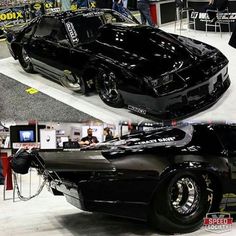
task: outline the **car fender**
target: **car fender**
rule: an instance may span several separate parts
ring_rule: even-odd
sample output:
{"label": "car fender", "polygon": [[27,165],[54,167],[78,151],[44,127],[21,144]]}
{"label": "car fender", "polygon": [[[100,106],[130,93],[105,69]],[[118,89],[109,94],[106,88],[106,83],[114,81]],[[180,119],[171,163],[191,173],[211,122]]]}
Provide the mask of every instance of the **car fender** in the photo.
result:
{"label": "car fender", "polygon": [[210,156],[212,157],[207,157],[192,155],[185,156],[176,156],[174,162],[166,167],[165,169],[160,170],[160,179],[158,183],[152,193],[151,198],[152,199],[154,195],[158,190],[161,186],[162,183],[166,183],[169,179],[178,173],[183,171],[187,171],[198,174],[200,173],[204,174],[208,174],[208,176],[212,178],[217,188],[217,192],[221,194],[226,193],[231,189],[230,172],[227,159],[222,157]]}
{"label": "car fender", "polygon": [[[117,172],[123,174],[119,176],[123,179],[126,179],[127,172],[130,178],[139,179],[145,180],[147,182],[155,180],[155,185],[146,191],[150,193],[150,194],[142,199],[146,202],[151,200],[153,195],[161,185],[163,183],[174,175],[180,171],[187,170],[196,172],[209,173],[214,176],[216,180],[223,189],[223,191],[227,191],[227,187],[230,186],[230,174],[229,167],[227,161],[224,157],[209,156],[195,155],[191,154],[187,155],[175,155],[171,154],[167,155],[148,153],[144,154],[140,153],[130,155],[121,157],[111,160],[117,170]],[[131,174],[134,177],[130,177]]]}

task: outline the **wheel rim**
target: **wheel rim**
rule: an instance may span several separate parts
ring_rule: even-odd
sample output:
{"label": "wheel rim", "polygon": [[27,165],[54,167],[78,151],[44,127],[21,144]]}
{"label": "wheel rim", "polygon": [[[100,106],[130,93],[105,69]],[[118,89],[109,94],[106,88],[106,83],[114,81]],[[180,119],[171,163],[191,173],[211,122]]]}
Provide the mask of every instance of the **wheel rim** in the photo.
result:
{"label": "wheel rim", "polygon": [[189,215],[196,211],[199,207],[200,199],[200,189],[197,183],[192,178],[188,177],[182,177],[182,178],[176,181],[172,186],[170,192],[170,199],[171,205],[174,210],[174,211],[183,216]]}
{"label": "wheel rim", "polygon": [[102,80],[103,90],[101,91],[104,98],[108,101],[113,102],[119,99],[119,93],[117,89],[116,81],[116,77],[114,73],[112,72],[108,73],[109,74],[103,73],[102,76]]}
{"label": "wheel rim", "polygon": [[81,90],[81,85],[79,81],[80,81],[80,79],[73,75],[69,75],[71,76],[64,76],[61,78],[61,82],[63,86],[72,90]]}
{"label": "wheel rim", "polygon": [[23,47],[22,50],[22,56],[23,60],[26,65],[29,65],[30,61],[30,59],[27,53]]}

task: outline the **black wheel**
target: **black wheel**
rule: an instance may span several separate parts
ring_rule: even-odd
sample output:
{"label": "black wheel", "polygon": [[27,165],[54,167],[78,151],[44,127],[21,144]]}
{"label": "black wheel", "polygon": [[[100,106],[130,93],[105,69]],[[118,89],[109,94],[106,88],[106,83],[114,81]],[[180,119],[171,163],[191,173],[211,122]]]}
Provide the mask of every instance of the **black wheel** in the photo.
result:
{"label": "black wheel", "polygon": [[23,47],[19,50],[18,55],[18,59],[20,63],[20,64],[25,71],[29,73],[34,73],[33,65],[32,64],[30,58],[24,48]]}
{"label": "black wheel", "polygon": [[152,203],[150,207],[150,216],[149,220],[154,227],[164,232],[171,233],[186,233],[191,232],[201,227],[204,218],[206,214],[210,209],[214,198],[213,191],[206,183],[202,175],[184,171],[182,173],[178,173],[170,179],[163,183],[154,196]]}
{"label": "black wheel", "polygon": [[73,73],[65,73],[60,79],[61,84],[65,87],[73,91],[78,92],[85,93],[85,87],[83,81],[83,79],[77,76]]}
{"label": "black wheel", "polygon": [[107,70],[101,70],[98,77],[96,81],[96,89],[99,95],[103,102],[110,106],[118,108],[120,108],[124,106],[124,102],[122,97],[117,87],[117,82],[118,78],[116,76],[114,72]]}

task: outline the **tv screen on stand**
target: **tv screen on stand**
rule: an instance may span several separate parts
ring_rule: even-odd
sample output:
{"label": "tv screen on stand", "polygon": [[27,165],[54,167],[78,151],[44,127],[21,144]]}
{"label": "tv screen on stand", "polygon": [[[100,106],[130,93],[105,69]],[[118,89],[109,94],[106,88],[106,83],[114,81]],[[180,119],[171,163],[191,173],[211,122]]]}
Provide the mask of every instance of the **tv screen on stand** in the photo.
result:
{"label": "tv screen on stand", "polygon": [[35,142],[35,139],[34,130],[20,130],[19,132],[19,136],[20,142]]}

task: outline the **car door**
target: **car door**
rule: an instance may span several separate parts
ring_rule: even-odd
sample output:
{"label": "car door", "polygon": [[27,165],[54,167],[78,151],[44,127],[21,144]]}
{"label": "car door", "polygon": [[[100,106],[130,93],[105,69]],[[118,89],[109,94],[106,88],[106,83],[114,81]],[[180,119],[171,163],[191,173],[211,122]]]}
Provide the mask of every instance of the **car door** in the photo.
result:
{"label": "car door", "polygon": [[69,68],[77,73],[83,72],[85,68],[89,65],[91,57],[97,53],[94,47],[94,43],[96,39],[99,32],[99,27],[103,24],[99,16],[93,15],[87,17],[82,15],[78,15],[67,19],[64,22],[65,31],[66,31],[72,45],[70,57],[70,61],[67,60],[68,69]]}
{"label": "car door", "polygon": [[51,30],[51,29],[50,25],[46,24],[48,23],[48,18],[46,17],[42,17],[33,35],[30,40],[30,41],[26,46],[25,44],[25,49],[30,57],[32,62],[35,67],[36,70],[43,70],[43,71],[48,69],[48,62],[47,64],[48,52],[46,42],[46,36],[50,34]]}
{"label": "car door", "polygon": [[36,68],[35,69],[51,77],[57,78],[57,77],[61,76],[64,66],[62,66],[63,61],[70,56],[70,50],[71,50],[69,41],[66,37],[66,35],[63,31],[63,26],[60,20],[56,18],[48,17],[44,16],[41,20],[34,34],[31,39],[30,43],[28,46],[27,51],[32,61]]}

